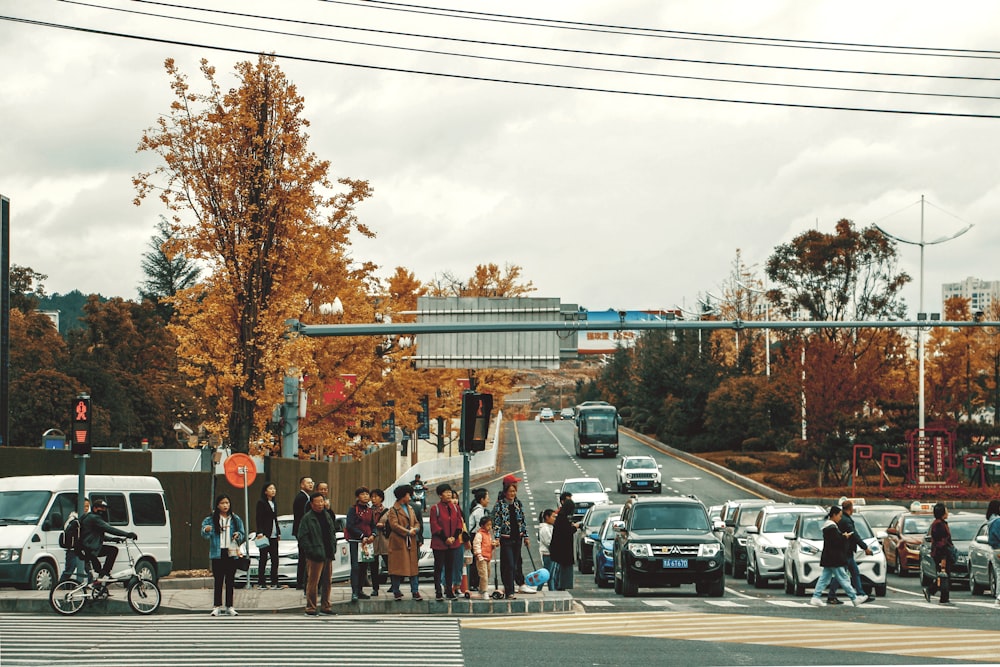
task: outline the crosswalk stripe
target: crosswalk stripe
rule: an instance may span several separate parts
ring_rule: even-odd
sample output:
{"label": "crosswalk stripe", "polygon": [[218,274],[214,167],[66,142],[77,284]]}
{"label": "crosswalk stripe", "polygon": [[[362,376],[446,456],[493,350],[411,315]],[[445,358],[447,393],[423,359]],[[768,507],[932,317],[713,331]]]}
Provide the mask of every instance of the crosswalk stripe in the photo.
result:
{"label": "crosswalk stripe", "polygon": [[[1000,640],[1000,632],[994,631],[931,628],[823,619],[772,617],[735,614],[697,612],[648,611],[631,613],[594,613],[552,618],[533,617],[530,625],[518,620],[487,617],[461,620],[463,629],[502,629],[532,632],[626,636],[794,647],[802,649],[835,649],[847,651],[930,658],[995,661]],[[832,645],[830,637],[850,637],[851,641]]]}
{"label": "crosswalk stripe", "polygon": [[749,605],[743,603],[726,600],[706,600],[705,603],[711,606],[719,607],[740,608],[745,608],[749,606]]}
{"label": "crosswalk stripe", "polygon": [[[246,615],[235,618],[212,618],[200,615],[136,617],[102,616],[96,632],[94,616],[17,615],[0,616],[0,651],[4,665],[51,667],[62,665],[86,667],[122,667],[139,663],[156,667],[162,665],[199,666],[216,662],[218,656],[227,656],[226,661],[249,667],[272,667],[278,663],[297,666],[310,663],[319,655],[339,666],[369,667],[374,664],[392,664],[406,654],[406,665],[464,667],[459,621],[455,618],[377,616],[308,618],[286,615]],[[284,642],[279,656],[273,651],[243,650],[243,638],[296,637],[302,641]],[[368,637],[373,641],[360,641],[358,637]],[[392,641],[374,641],[388,636]]]}

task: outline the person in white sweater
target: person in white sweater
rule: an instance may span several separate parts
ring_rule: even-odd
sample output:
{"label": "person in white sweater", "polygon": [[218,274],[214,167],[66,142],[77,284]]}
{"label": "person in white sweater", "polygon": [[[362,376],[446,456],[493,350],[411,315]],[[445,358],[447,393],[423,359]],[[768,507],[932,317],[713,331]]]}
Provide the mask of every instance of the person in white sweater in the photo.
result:
{"label": "person in white sweater", "polygon": [[[551,555],[549,549],[552,537],[553,526],[556,516],[555,510],[551,509],[546,509],[541,514],[538,529],[539,550],[542,557],[543,567],[551,572],[552,564]],[[548,590],[555,590],[553,581],[550,576],[548,583]],[[544,585],[538,586],[538,590],[541,591]]]}

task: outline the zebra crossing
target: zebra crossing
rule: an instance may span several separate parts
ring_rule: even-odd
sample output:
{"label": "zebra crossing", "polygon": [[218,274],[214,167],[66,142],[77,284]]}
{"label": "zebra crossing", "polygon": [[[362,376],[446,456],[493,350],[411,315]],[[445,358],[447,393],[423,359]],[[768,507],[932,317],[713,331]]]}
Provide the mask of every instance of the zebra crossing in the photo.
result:
{"label": "zebra crossing", "polygon": [[[528,624],[522,618],[500,617],[480,617],[462,620],[462,629],[499,630],[518,632],[557,633],[699,641],[734,644],[749,644],[800,649],[828,650],[834,648],[843,651],[905,656],[915,659],[946,659],[989,662],[997,661],[1000,632],[949,628],[943,633],[934,628],[796,617],[675,611],[643,611],[633,612],[576,614],[571,616],[534,616]],[[831,643],[833,637],[851,637],[849,642]]]}
{"label": "zebra crossing", "polygon": [[311,665],[322,655],[325,662],[343,667],[400,664],[402,657],[409,666],[464,667],[459,621],[450,617],[328,617],[306,618],[296,615],[246,615],[234,618],[181,615],[160,615],[148,617],[82,616],[68,618],[49,615],[0,615],[0,665],[8,666],[93,666],[107,667],[228,664],[252,667],[266,667]]}
{"label": "zebra crossing", "polygon": [[[747,596],[734,599],[679,598],[669,599],[662,598],[619,600],[575,598],[574,602],[586,610],[596,610],[614,608],[633,610],[639,605],[655,608],[684,609],[701,606],[716,608],[751,609],[763,607],[800,608],[812,608],[809,604],[809,598],[760,598]],[[910,598],[884,597],[863,605],[862,609],[885,609],[896,605],[901,606],[938,610],[947,613],[964,607],[996,610],[994,602],[952,600],[953,606],[943,606],[935,602],[928,603],[919,597]],[[845,597],[844,603],[849,605]]]}

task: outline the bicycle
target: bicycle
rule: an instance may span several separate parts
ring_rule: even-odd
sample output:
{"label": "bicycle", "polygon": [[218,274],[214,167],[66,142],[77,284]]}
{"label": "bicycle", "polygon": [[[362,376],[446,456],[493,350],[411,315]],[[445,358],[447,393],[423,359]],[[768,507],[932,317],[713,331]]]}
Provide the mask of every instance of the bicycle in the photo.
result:
{"label": "bicycle", "polygon": [[139,577],[135,569],[136,559],[133,553],[133,549],[141,555],[141,551],[133,539],[109,539],[108,542],[125,543],[125,549],[129,562],[129,567],[121,570],[102,583],[98,581],[81,583],[71,580],[60,582],[51,590],[49,598],[50,604],[58,614],[71,615],[78,613],[88,601],[96,601],[105,600],[109,597],[108,586],[115,583],[121,583],[127,590],[126,598],[131,609],[138,614],[146,615],[154,612],[160,607],[161,593],[156,583],[150,580]]}

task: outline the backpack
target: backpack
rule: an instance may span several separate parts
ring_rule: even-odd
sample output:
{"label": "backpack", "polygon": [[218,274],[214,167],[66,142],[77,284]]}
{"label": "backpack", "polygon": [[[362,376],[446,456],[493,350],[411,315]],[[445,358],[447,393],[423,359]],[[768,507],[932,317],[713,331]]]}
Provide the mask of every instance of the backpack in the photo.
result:
{"label": "backpack", "polygon": [[82,537],[81,522],[77,514],[73,511],[64,525],[63,531],[59,537],[59,546],[67,550],[78,551],[82,548]]}

